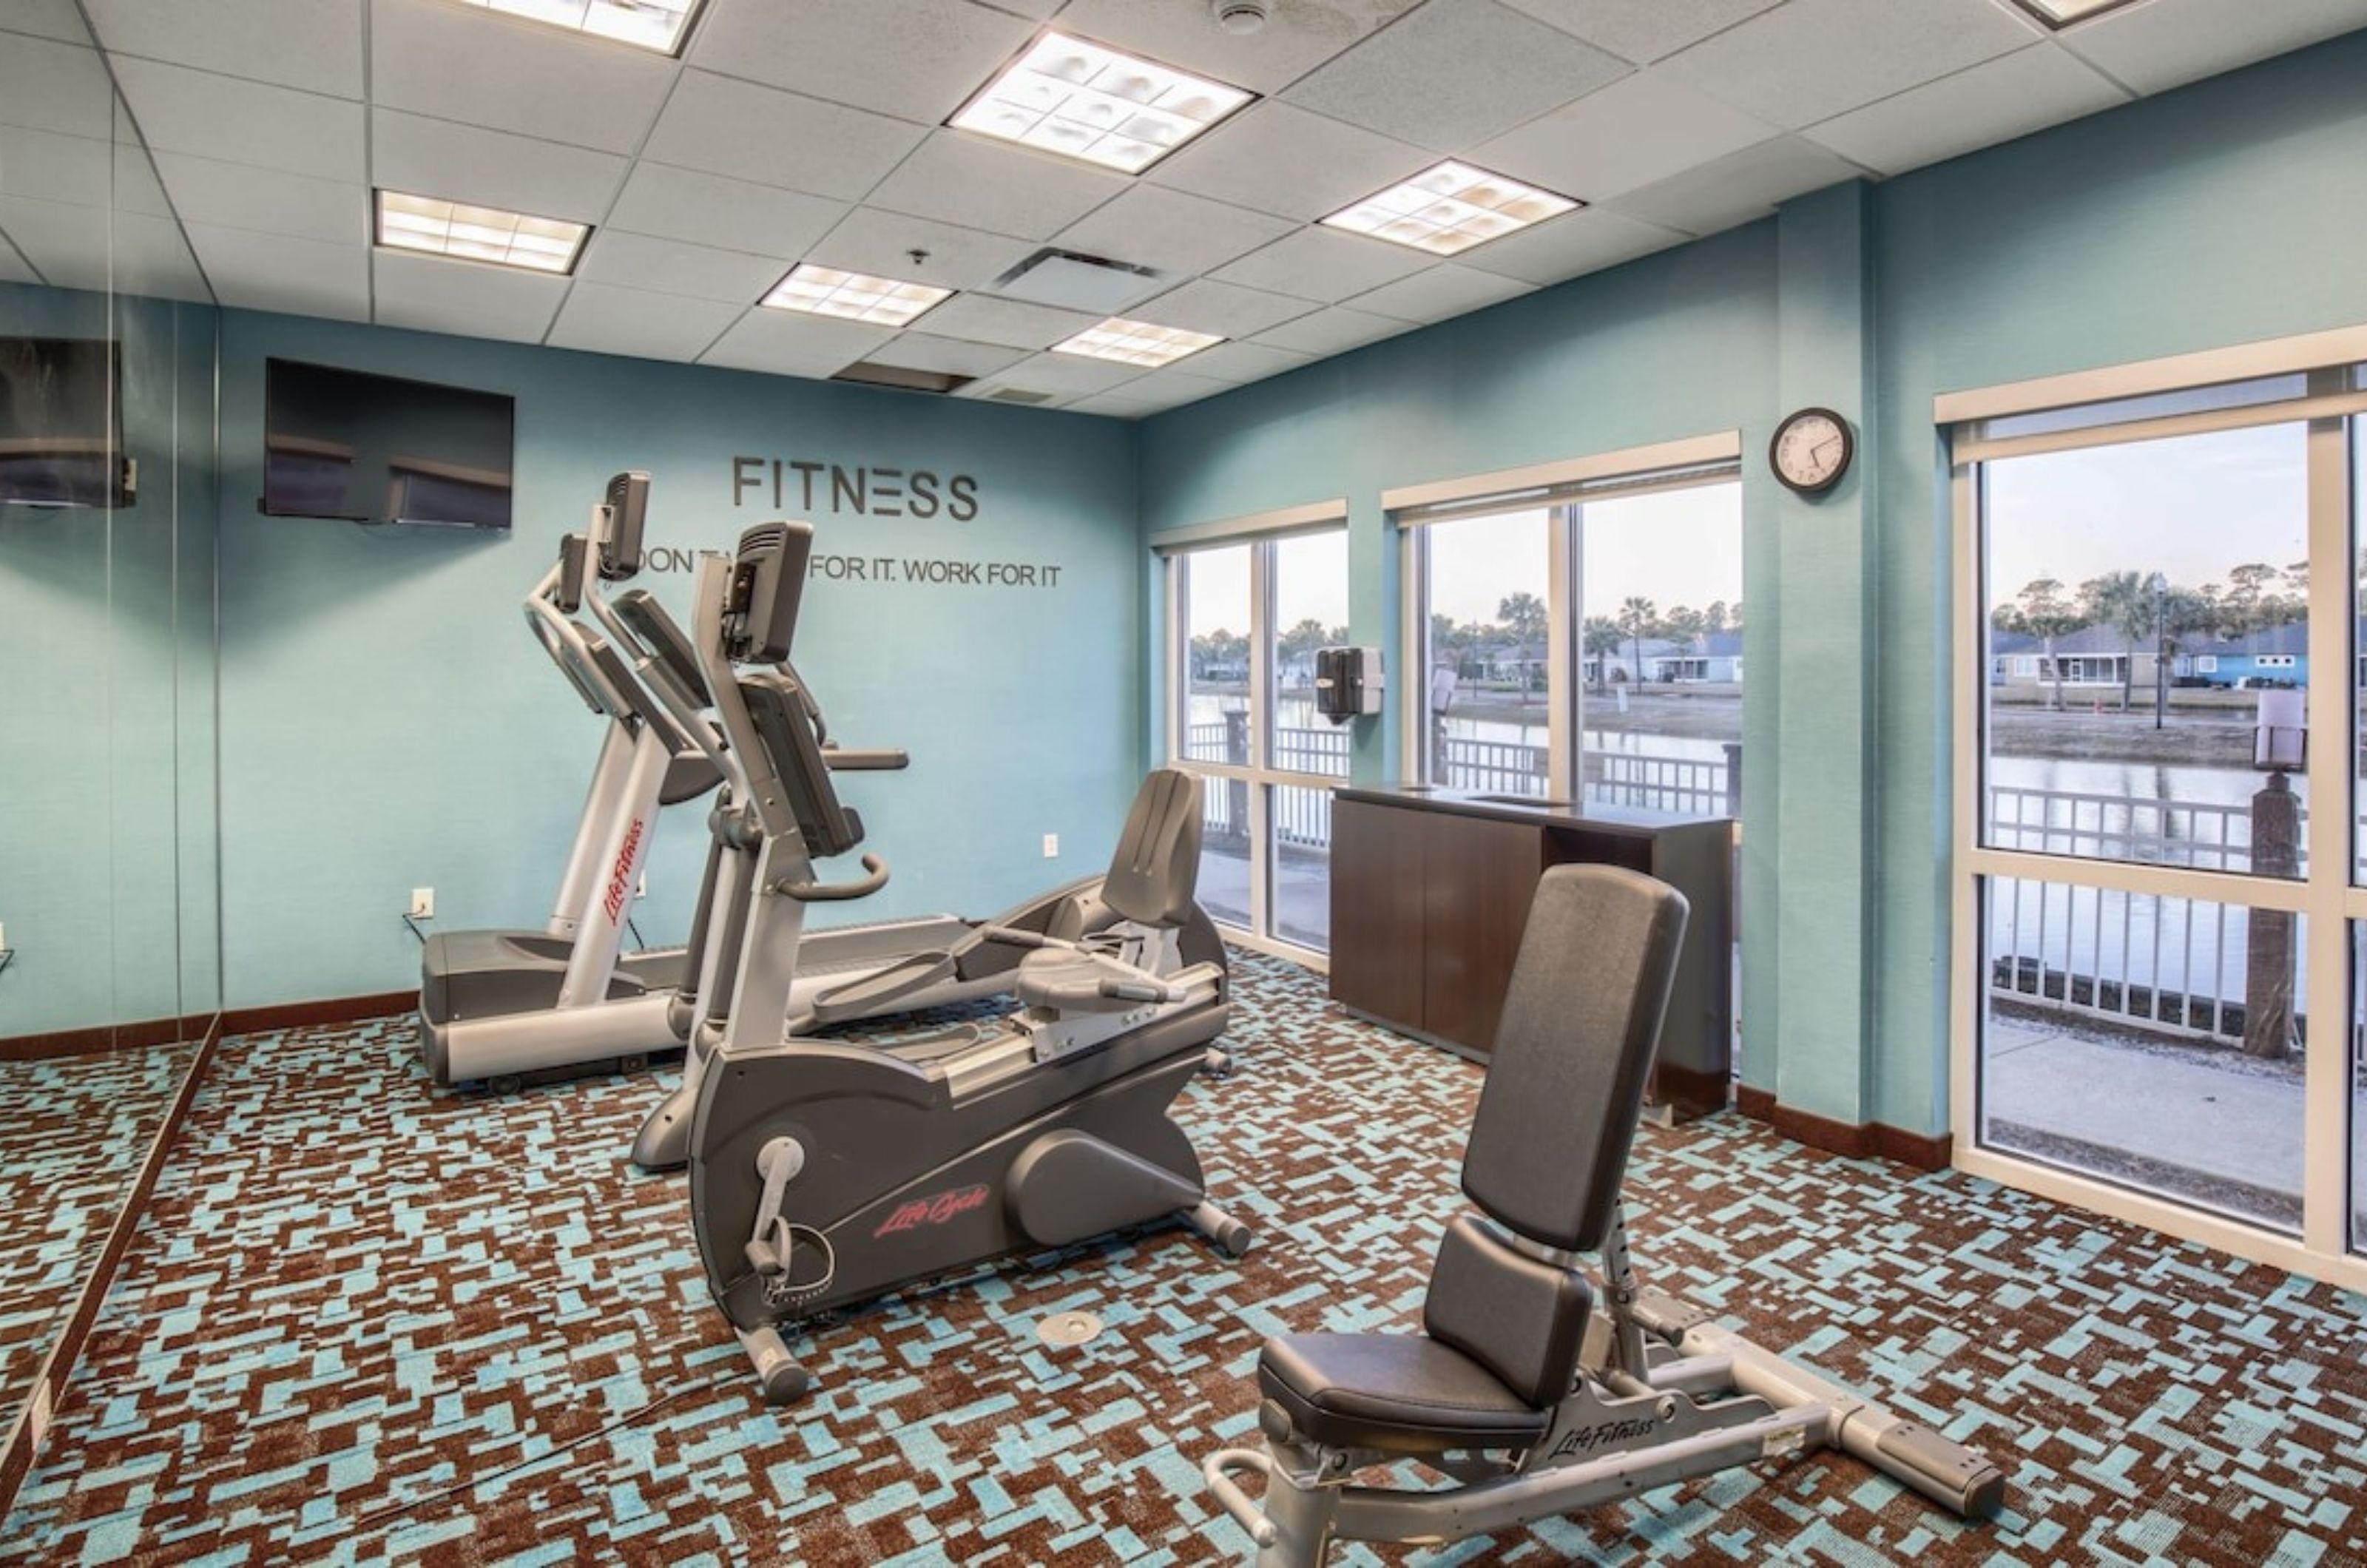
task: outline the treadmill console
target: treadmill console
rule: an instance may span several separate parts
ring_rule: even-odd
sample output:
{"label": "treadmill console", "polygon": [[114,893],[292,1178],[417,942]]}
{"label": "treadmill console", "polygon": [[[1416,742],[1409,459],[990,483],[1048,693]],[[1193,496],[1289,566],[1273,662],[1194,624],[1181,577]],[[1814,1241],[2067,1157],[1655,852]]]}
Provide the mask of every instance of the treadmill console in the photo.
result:
{"label": "treadmill console", "polygon": [[573,615],[582,605],[589,544],[582,534],[570,534],[562,539],[560,551],[560,578],[552,601],[562,613]]}
{"label": "treadmill console", "polygon": [[600,532],[598,570],[601,579],[613,581],[626,580],[639,574],[642,564],[643,536],[650,484],[648,473],[629,470],[612,477],[605,495],[606,518]]}
{"label": "treadmill console", "polygon": [[812,529],[809,523],[776,522],[759,525],[743,534],[736,554],[726,611],[728,654],[737,661],[779,663],[789,658],[810,550]]}

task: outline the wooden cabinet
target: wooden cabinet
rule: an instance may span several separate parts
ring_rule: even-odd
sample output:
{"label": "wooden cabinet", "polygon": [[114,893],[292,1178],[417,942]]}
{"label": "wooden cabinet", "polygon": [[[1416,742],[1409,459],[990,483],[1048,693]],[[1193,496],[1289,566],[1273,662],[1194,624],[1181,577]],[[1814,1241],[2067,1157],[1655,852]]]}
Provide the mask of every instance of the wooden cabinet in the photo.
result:
{"label": "wooden cabinet", "polygon": [[1548,865],[1581,863],[1618,864],[1659,876],[1687,895],[1692,913],[1648,1100],[1681,1120],[1724,1108],[1731,1072],[1731,823],[1724,818],[1693,818],[1628,811],[1593,813],[1498,805],[1444,792],[1337,791],[1331,870],[1331,997],[1360,1015],[1483,1058],[1491,1048],[1538,880]]}

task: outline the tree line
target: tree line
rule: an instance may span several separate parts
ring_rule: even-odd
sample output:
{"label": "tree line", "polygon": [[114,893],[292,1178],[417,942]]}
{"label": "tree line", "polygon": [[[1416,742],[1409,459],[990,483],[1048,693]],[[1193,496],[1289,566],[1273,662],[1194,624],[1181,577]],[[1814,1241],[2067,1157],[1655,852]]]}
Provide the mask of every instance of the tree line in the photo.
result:
{"label": "tree line", "polygon": [[2225,581],[2191,588],[2170,584],[2163,574],[2121,570],[2087,580],[2072,591],[2053,576],[2035,579],[1991,610],[1994,629],[2037,638],[2053,677],[2053,706],[2062,706],[2062,666],[2054,655],[2056,639],[2092,626],[2118,631],[2124,643],[2122,708],[2129,706],[2135,652],[2150,645],[2158,658],[2170,658],[2181,638],[2194,635],[2230,640],[2306,619],[2308,569],[2306,561],[2279,569],[2260,562],[2233,567]]}

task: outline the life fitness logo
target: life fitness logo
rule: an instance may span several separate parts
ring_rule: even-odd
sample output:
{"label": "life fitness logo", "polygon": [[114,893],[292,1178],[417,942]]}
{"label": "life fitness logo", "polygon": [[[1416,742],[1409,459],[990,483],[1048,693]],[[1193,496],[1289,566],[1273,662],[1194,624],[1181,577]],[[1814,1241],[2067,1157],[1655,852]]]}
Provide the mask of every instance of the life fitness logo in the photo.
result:
{"label": "life fitness logo", "polygon": [[643,835],[644,823],[636,818],[630,825],[611,872],[604,900],[604,908],[613,926],[619,920],[630,889],[630,870]]}
{"label": "life fitness logo", "polygon": [[951,1190],[904,1202],[874,1231],[875,1239],[923,1227],[942,1225],[957,1216],[984,1207],[990,1195],[989,1189],[983,1184]]}

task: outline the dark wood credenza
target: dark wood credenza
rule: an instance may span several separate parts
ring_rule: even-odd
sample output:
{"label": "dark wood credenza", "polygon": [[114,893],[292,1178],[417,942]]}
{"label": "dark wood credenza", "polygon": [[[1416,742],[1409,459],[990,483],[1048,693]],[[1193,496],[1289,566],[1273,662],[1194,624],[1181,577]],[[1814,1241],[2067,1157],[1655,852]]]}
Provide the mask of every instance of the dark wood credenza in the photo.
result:
{"label": "dark wood credenza", "polygon": [[1546,867],[1571,863],[1614,863],[1658,876],[1683,892],[1692,909],[1648,1100],[1665,1115],[1683,1121],[1725,1108],[1732,1068],[1731,899],[1732,820],[1614,807],[1513,805],[1459,792],[1400,787],[1334,792],[1331,874],[1331,997],[1376,1022],[1484,1059],[1492,1044],[1537,883]]}

